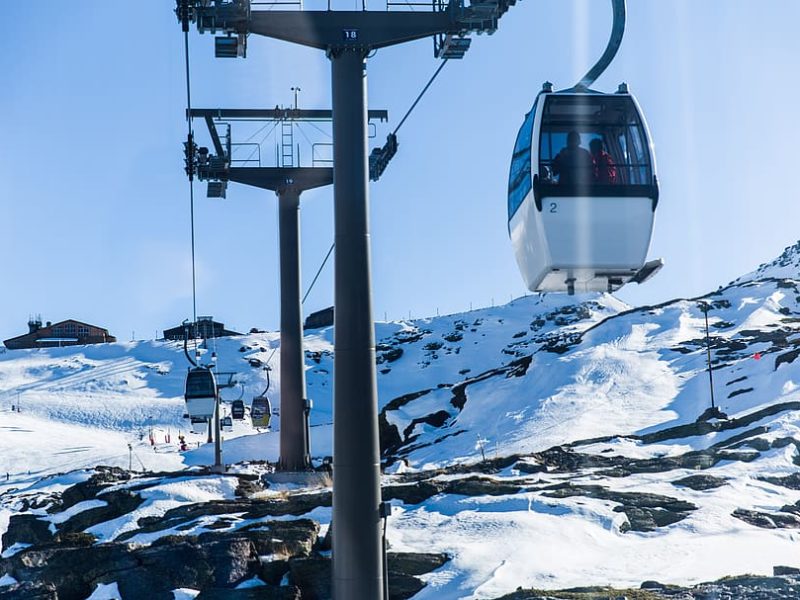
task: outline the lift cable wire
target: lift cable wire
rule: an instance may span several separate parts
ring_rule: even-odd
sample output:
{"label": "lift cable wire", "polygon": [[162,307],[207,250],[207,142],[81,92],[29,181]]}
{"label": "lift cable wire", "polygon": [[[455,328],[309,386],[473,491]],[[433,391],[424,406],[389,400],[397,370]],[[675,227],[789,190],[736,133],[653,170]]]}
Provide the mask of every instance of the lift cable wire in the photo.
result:
{"label": "lift cable wire", "polygon": [[183,0],[179,6],[181,13],[182,28],[184,35],[185,69],[186,77],[187,103],[187,111],[186,115],[188,131],[187,140],[187,170],[190,186],[190,216],[191,238],[192,284],[192,293],[194,334],[197,334],[197,309],[196,276],[195,235],[194,202],[193,186],[194,172],[194,144],[191,117],[190,55],[189,50],[189,8],[187,0]]}
{"label": "lift cable wire", "polygon": [[[392,133],[393,137],[397,133],[439,74],[449,59],[444,59],[417,97]],[[332,253],[335,247],[335,241],[330,247],[315,275],[308,289],[302,299],[301,304],[304,304],[307,299]],[[316,129],[322,131],[320,128],[315,126]],[[306,135],[301,130],[304,136]],[[313,123],[308,123],[312,125]]]}
{"label": "lift cable wire", "polygon": [[[335,246],[335,241],[329,249],[306,292],[301,301],[301,304],[304,304],[306,300],[313,288],[326,264],[333,251]],[[269,365],[278,348],[275,348],[269,356],[266,362],[267,368],[269,368]]]}
{"label": "lift cable wire", "polygon": [[392,135],[396,135],[399,130],[424,95],[447,63],[450,59],[444,59],[433,75],[417,97],[413,103],[392,133]]}
{"label": "lift cable wire", "polygon": [[331,244],[331,245],[327,253],[315,275],[308,289],[302,299],[301,304],[305,303],[306,300],[312,290],[320,275],[335,247],[335,242]]}
{"label": "lift cable wire", "polygon": [[308,120],[307,124],[316,129],[324,135],[331,139],[332,139],[332,135],[328,132],[324,130],[314,123]]}
{"label": "lift cable wire", "polygon": [[[270,135],[274,132],[278,125],[280,121],[275,121],[271,128],[257,144],[257,148],[254,148],[245,160],[245,162],[249,162],[253,157],[260,149],[262,145],[266,142]],[[257,135],[253,134],[245,143]],[[259,131],[263,130],[269,123],[259,130]]]}
{"label": "lift cable wire", "polygon": [[596,64],[591,68],[575,86],[575,88],[589,88],[594,82],[608,67],[615,57],[620,47],[624,35],[626,18],[626,4],[625,0],[611,0],[613,15],[613,21],[612,30],[608,44],[603,54]]}
{"label": "lift cable wire", "polygon": [[[417,97],[392,133],[393,137],[399,130],[442,70],[449,59],[444,59]],[[308,289],[302,299],[300,304],[304,304],[328,261],[335,247],[335,242],[333,242],[316,273]],[[267,359],[266,364],[268,368],[271,361],[278,348],[275,348]],[[325,133],[323,130],[312,123],[308,123],[318,130]],[[304,132],[300,130],[303,135],[308,139]]]}
{"label": "lift cable wire", "polygon": [[313,149],[313,143],[309,137],[302,128],[300,123],[299,121],[294,123],[295,124],[297,129],[303,137]]}

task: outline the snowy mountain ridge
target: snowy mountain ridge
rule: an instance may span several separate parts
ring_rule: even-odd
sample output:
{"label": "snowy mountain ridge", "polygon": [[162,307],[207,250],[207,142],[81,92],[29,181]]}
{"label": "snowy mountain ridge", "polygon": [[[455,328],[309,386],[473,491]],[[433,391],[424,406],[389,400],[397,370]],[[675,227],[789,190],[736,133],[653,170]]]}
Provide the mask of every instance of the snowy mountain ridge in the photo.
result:
{"label": "snowy mountain ridge", "polygon": [[[387,527],[391,549],[408,556],[429,551],[448,558],[433,571],[416,575],[413,598],[497,598],[520,587],[550,589],[581,585],[637,586],[648,578],[684,585],[742,573],[770,574],[777,565],[800,566],[796,550],[800,535],[800,295],[800,242],[769,263],[702,298],[631,308],[610,295],[523,297],[501,306],[427,319],[376,324],[381,440],[386,472],[383,495],[395,507]],[[175,444],[177,430],[186,431],[181,395],[185,362],[180,345],[168,342],[134,342],[92,347],[7,352],[0,356],[0,473],[9,472],[8,482],[0,481],[0,534],[6,527],[0,575],[20,573],[27,553],[19,518],[41,520],[56,510],[51,535],[75,530],[92,536],[95,549],[133,539],[147,547],[184,536],[239,535],[286,516],[280,501],[294,506],[292,516],[319,524],[303,535],[324,537],[331,516],[326,491],[253,489],[244,484],[224,483],[205,473],[186,470],[183,483],[153,477],[135,485],[137,500],[124,497],[117,512],[86,504],[83,522],[61,497],[93,470],[42,480],[53,473],[104,464],[137,470],[170,471],[210,462],[204,434],[186,434],[195,449],[181,454]],[[333,332],[330,328],[306,332],[308,396],[312,398],[312,452],[318,462],[331,452]],[[272,355],[273,399],[279,405],[277,332],[216,340],[221,371],[238,371],[242,387],[225,391],[228,398],[256,396],[265,386],[264,366]],[[250,461],[236,467],[237,478],[252,478],[264,468],[253,460],[278,458],[277,436],[237,423],[225,442],[226,462]],[[697,420],[710,405],[712,391],[706,364],[705,311],[708,306],[714,399],[729,419]],[[304,579],[289,566],[327,557],[313,544],[286,563],[300,590]],[[277,585],[249,558],[242,572],[269,585]],[[110,481],[97,494],[114,494],[119,482]],[[96,579],[90,585],[111,585],[111,580]],[[155,431],[154,446],[143,433]]]}

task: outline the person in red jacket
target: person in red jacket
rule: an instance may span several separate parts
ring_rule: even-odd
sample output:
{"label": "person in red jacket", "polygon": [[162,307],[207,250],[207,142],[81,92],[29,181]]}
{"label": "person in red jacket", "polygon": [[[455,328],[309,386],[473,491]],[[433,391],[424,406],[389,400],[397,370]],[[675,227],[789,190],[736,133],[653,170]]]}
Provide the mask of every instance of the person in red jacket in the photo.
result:
{"label": "person in red jacket", "polygon": [[593,168],[594,182],[598,184],[617,184],[617,168],[610,154],[605,151],[603,141],[599,138],[593,138],[590,143],[590,148],[593,164]]}

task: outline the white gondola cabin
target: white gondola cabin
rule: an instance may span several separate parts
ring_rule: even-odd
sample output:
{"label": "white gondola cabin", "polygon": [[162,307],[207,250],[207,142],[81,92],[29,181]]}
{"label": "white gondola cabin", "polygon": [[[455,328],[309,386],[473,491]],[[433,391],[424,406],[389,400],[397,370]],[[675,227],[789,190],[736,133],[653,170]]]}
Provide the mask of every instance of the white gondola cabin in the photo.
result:
{"label": "white gondola cabin", "polygon": [[654,153],[647,127],[637,102],[624,85],[613,95],[581,88],[554,93],[546,83],[519,131],[512,158],[508,190],[509,232],[517,262],[528,289],[537,292],[569,292],[614,291],[631,281],[644,282],[663,266],[660,260],[646,262],[659,194]]}
{"label": "white gondola cabin", "polygon": [[185,394],[186,408],[190,418],[193,422],[196,420],[209,420],[214,414],[218,390],[215,378],[213,373],[210,369],[203,367],[196,367],[189,370],[186,380]]}

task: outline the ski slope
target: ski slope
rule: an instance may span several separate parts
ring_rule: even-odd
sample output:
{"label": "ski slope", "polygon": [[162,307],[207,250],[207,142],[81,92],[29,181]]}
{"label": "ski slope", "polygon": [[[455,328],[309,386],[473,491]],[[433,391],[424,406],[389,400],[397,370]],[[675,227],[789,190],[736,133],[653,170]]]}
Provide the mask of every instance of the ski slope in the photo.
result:
{"label": "ski slope", "polygon": [[[689,467],[618,475],[596,468],[522,470],[514,465],[494,477],[499,484],[518,483],[521,490],[513,493],[462,495],[442,492],[414,505],[393,499],[394,512],[389,521],[389,542],[395,550],[447,552],[453,560],[430,576],[417,598],[494,598],[522,587],[555,588],[583,585],[636,585],[653,577],[682,585],[740,573],[768,573],[777,564],[800,566],[800,527],[758,527],[734,515],[736,511],[773,514],[800,501],[800,491],[776,482],[797,472],[800,432],[800,369],[800,245],[789,248],[782,256],[703,298],[674,300],[658,306],[633,308],[608,295],[520,297],[506,305],[433,318],[376,324],[379,398],[389,483],[401,476],[516,455],[535,463],[548,448],[567,445],[596,458],[652,462],[730,445],[735,434],[757,435],[761,449],[750,457],[739,454],[701,470],[724,483],[710,489],[693,489],[674,483],[699,471]],[[0,353],[0,490],[33,490],[44,477],[103,464],[152,471],[166,471],[210,463],[214,452],[202,433],[188,433],[183,416],[182,388],[186,365],[182,345],[160,340]],[[202,352],[217,351],[220,371],[236,372],[242,386],[224,391],[228,400],[242,396],[247,402],[266,387],[265,363],[273,367],[270,395],[279,408],[279,334],[272,332],[217,340]],[[312,453],[317,461],[331,454],[333,330],[306,331],[307,386],[312,400]],[[626,515],[615,501],[584,495],[553,497],[551,486],[567,482],[572,486],[601,486],[610,493],[671,497],[696,506],[677,522],[648,531],[625,531]],[[710,404],[703,303],[709,304],[715,402],[731,419],[780,404],[787,407],[738,429],[658,437],[665,430],[691,425]],[[278,436],[239,422],[225,436],[225,462],[278,459]],[[184,487],[171,498],[168,488],[127,522],[201,497]],[[204,497],[222,499],[231,491],[205,483]],[[186,433],[191,449],[181,454],[177,447],[177,432]],[[330,511],[318,510],[311,516],[327,526]],[[10,513],[0,508],[0,531]]]}

